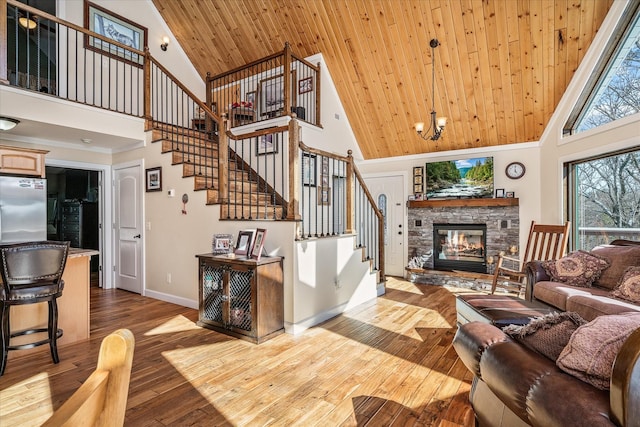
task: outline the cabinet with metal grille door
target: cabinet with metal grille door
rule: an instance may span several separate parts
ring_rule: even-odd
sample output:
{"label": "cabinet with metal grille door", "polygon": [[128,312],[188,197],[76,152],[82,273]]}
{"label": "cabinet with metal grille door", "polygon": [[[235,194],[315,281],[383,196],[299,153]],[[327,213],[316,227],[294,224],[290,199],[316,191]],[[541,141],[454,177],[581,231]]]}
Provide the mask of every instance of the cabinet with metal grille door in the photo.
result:
{"label": "cabinet with metal grille door", "polygon": [[199,325],[239,338],[258,343],[263,342],[284,331],[283,266],[283,259],[279,257],[263,257],[259,260],[242,257],[231,257],[224,255],[203,254],[197,256],[199,263]]}

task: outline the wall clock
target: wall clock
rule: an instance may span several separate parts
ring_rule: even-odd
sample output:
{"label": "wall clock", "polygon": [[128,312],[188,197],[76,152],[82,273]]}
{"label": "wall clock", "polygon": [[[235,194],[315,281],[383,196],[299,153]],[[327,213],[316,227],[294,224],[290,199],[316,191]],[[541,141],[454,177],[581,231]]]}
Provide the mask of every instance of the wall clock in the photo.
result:
{"label": "wall clock", "polygon": [[512,179],[518,179],[524,176],[526,169],[523,163],[519,162],[512,162],[507,165],[505,172],[507,176],[508,177]]}

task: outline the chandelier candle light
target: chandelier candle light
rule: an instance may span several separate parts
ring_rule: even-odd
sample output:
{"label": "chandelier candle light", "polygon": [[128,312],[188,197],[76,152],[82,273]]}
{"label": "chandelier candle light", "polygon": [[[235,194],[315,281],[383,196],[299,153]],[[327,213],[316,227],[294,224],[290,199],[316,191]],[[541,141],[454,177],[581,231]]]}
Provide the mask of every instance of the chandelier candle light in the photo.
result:
{"label": "chandelier candle light", "polygon": [[[437,39],[432,39],[430,42],[430,46],[432,50],[432,101],[431,122],[429,128],[425,133],[424,130],[424,122],[417,122],[414,126],[419,136],[425,140],[431,140],[435,141],[439,139],[447,121],[447,117],[436,117],[437,115],[435,109],[435,48],[441,45]],[[433,135],[429,136],[427,133],[433,128]]]}

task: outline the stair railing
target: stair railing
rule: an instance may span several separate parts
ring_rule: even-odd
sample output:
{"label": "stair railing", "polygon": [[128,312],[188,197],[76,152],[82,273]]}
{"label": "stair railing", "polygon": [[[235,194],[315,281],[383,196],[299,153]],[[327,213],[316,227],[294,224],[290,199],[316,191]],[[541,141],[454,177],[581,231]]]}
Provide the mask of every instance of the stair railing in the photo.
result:
{"label": "stair railing", "polygon": [[384,281],[385,274],[384,261],[384,219],[354,162],[350,149],[346,157],[307,146],[300,141],[296,148],[297,165],[293,169],[299,174],[299,178],[294,178],[291,184],[290,194],[298,194],[296,203],[299,207],[298,240],[327,237],[348,234],[356,235],[356,247],[363,249],[363,258],[370,261],[372,269],[379,271],[381,281]]}
{"label": "stair railing", "polygon": [[222,119],[184,85],[169,71],[147,52],[144,69],[145,75],[145,117],[155,134],[153,139],[162,139],[169,147],[163,147],[163,151],[172,151],[174,163],[183,163],[183,176],[195,176],[197,190],[213,189],[219,172],[227,164],[222,162],[218,153],[218,140],[220,125]]}
{"label": "stair railing", "polygon": [[[221,219],[242,220],[252,220],[261,219],[282,220],[287,218],[288,203],[284,200],[287,195],[289,159],[287,145],[289,126],[279,126],[236,135],[229,130],[220,134],[219,143],[220,163],[228,165],[227,169],[220,166],[218,180],[218,200],[222,207]],[[224,120],[224,126],[229,127],[228,120]]]}

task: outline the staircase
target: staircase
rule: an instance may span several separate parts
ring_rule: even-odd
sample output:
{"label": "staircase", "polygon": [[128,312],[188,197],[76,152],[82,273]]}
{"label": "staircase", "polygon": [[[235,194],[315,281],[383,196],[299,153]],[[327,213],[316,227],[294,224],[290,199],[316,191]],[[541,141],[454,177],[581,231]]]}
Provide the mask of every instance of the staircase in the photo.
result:
{"label": "staircase", "polygon": [[228,159],[228,200],[225,201],[218,182],[218,137],[205,131],[155,123],[152,128],[152,143],[161,142],[162,154],[170,153],[172,157],[172,165],[182,165],[182,178],[194,178],[194,191],[206,191],[206,205],[220,204],[220,220],[243,220],[284,219],[286,216],[284,199],[238,155],[230,148]]}

